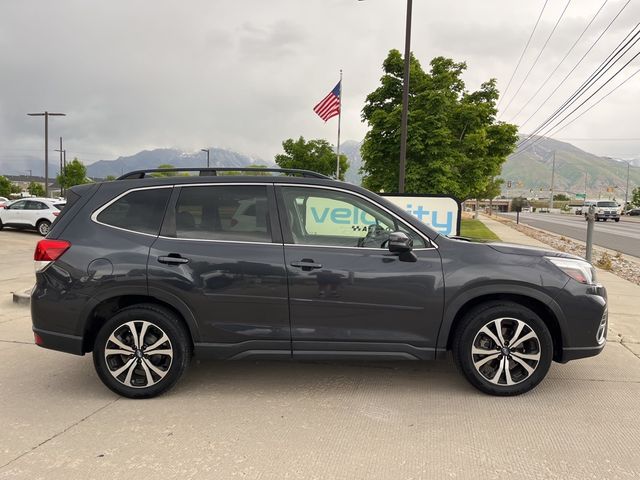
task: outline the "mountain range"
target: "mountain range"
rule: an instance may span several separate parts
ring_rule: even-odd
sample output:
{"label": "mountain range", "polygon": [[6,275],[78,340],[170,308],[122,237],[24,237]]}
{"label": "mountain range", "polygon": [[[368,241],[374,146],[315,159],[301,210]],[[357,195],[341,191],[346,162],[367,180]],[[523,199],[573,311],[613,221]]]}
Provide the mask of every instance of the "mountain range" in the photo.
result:
{"label": "mountain range", "polygon": [[[533,147],[509,157],[503,166],[501,178],[505,180],[502,194],[531,196],[533,192],[540,196],[547,195],[550,187],[552,170],[554,174],[554,192],[585,193],[585,173],[587,197],[610,197],[623,198],[626,186],[627,162],[618,159],[597,156],[578,148],[572,144],[542,137]],[[129,156],[123,156],[113,160],[103,160],[87,165],[89,178],[101,179],[111,176],[119,176],[131,170],[156,168],[162,164],[170,164],[179,167],[194,167],[206,165],[206,154],[202,152],[186,152],[176,149],[159,148],[152,150],[145,150]],[[240,167],[255,164],[273,166],[273,160],[250,156],[224,149],[212,147],[210,151],[210,166]],[[16,160],[6,161],[0,157],[0,174],[13,175],[23,175],[29,170],[33,176],[42,176],[44,172],[42,159],[26,156]],[[341,144],[341,152],[349,158],[350,167],[346,174],[346,181],[360,185],[362,159],[360,153],[361,142],[350,140]],[[640,160],[632,160],[629,175],[630,191],[640,183]],[[54,178],[59,169],[56,156],[50,158],[50,177]],[[552,163],[555,152],[555,171]]]}

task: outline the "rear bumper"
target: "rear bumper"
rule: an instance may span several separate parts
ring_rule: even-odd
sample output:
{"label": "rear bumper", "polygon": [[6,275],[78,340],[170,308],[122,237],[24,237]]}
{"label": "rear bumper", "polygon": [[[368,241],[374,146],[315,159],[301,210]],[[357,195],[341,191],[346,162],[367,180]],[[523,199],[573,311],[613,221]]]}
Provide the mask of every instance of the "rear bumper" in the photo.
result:
{"label": "rear bumper", "polygon": [[35,342],[41,347],[58,351],[79,355],[84,355],[83,346],[83,338],[81,337],[43,330],[34,327],[32,332],[40,338]]}

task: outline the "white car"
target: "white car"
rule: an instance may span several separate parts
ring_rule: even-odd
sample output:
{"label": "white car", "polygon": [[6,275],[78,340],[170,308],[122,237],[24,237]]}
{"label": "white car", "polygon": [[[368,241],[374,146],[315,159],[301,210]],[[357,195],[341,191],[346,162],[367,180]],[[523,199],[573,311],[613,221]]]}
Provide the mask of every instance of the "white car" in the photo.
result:
{"label": "white car", "polygon": [[47,235],[52,224],[64,206],[66,202],[53,199],[45,198],[31,198],[27,199],[23,199],[12,202],[0,209],[0,230],[6,227],[36,229],[43,236]]}

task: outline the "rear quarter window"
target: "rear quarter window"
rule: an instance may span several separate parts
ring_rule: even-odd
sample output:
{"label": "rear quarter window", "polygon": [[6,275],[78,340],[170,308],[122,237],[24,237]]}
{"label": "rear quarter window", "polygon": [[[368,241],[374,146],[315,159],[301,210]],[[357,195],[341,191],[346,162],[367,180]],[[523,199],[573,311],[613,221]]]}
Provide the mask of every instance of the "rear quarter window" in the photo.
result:
{"label": "rear quarter window", "polygon": [[157,235],[160,229],[166,207],[172,188],[154,188],[132,191],[114,201],[96,215],[95,220],[100,223],[119,228],[136,232]]}

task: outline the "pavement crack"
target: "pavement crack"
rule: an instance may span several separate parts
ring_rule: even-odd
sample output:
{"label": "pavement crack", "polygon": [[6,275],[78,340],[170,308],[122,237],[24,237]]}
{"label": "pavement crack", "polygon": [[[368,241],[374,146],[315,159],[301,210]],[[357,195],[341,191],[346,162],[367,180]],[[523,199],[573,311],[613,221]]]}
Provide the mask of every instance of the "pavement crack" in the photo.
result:
{"label": "pavement crack", "polygon": [[10,343],[19,344],[30,345],[34,345],[34,342],[32,341],[24,341],[10,340],[6,340],[0,339],[0,343]]}
{"label": "pavement crack", "polygon": [[13,459],[3,465],[0,466],[0,469],[7,467],[21,458],[33,452],[39,448],[46,444],[52,440],[64,434],[76,426],[117,402],[121,398],[116,398],[77,421],[73,423],[61,431],[54,434],[50,437],[40,443],[29,450],[22,453]]}

